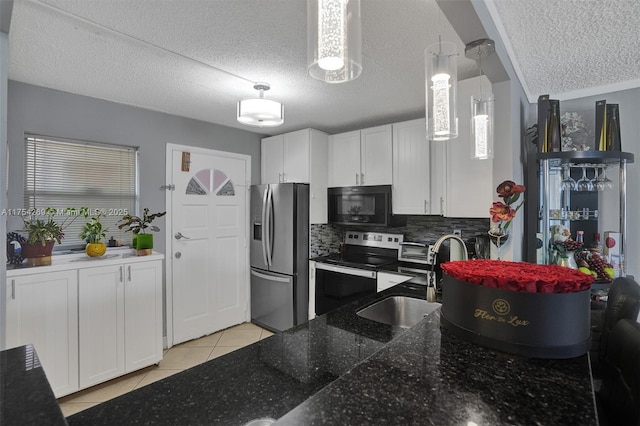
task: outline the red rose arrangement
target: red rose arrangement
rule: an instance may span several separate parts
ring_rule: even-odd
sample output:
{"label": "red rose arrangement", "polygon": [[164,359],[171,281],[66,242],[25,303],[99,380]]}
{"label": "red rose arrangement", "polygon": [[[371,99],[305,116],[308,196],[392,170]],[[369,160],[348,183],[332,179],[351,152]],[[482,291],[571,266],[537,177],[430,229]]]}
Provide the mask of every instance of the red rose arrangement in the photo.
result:
{"label": "red rose arrangement", "polygon": [[541,265],[523,262],[477,259],[479,260],[455,261],[448,262],[441,265],[443,271],[452,278],[478,285],[505,290],[534,293],[568,293],[581,291],[589,289],[595,278],[589,274],[585,274],[577,270],[556,265]]}

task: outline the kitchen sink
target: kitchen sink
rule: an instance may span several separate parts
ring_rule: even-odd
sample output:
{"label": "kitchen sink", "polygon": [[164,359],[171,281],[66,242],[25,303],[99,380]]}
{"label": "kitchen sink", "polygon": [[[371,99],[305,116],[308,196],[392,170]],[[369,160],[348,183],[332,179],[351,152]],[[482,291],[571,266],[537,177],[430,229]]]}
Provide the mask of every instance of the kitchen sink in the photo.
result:
{"label": "kitchen sink", "polygon": [[441,304],[411,297],[403,296],[390,296],[364,308],[356,312],[358,316],[378,322],[406,328],[412,327],[426,316],[442,305]]}

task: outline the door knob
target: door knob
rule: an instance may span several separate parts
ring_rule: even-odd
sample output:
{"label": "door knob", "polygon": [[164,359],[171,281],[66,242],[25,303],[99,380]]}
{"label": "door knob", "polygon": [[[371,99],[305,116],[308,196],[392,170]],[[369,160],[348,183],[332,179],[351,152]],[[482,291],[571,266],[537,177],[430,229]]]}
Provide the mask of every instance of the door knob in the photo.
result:
{"label": "door knob", "polygon": [[179,232],[178,232],[174,234],[175,239],[179,240],[180,239],[190,239],[190,237],[187,237],[182,234]]}
{"label": "door knob", "polygon": [[176,251],[175,256],[176,259],[180,259],[181,257],[181,252],[177,252]]}

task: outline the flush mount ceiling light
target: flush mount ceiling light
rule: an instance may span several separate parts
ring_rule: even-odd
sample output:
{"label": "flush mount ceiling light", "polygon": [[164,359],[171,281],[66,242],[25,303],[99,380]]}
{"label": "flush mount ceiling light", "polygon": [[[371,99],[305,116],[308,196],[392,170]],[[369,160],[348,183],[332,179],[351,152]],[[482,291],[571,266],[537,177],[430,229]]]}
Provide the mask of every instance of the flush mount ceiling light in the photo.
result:
{"label": "flush mount ceiling light", "polygon": [[465,57],[475,60],[478,64],[480,71],[480,81],[479,96],[471,95],[471,149],[472,158],[481,160],[486,159],[492,159],[494,156],[493,150],[494,142],[493,127],[494,129],[494,97],[490,90],[483,91],[482,82],[482,59],[487,57],[495,51],[495,45],[493,40],[487,39],[480,39],[466,45],[465,52]]}
{"label": "flush mount ceiling light", "polygon": [[362,70],[361,41],[360,0],[308,0],[307,4],[308,32],[308,73],[314,78],[329,83],[340,83],[349,81],[358,77]]}
{"label": "flush mount ceiling light", "polygon": [[284,108],[282,104],[276,101],[264,98],[264,91],[269,90],[271,85],[264,83],[257,83],[252,87],[259,91],[259,98],[254,98],[244,99],[238,102],[237,107],[237,121],[246,125],[262,127],[275,127],[283,124],[284,120]]}
{"label": "flush mount ceiling light", "polygon": [[425,85],[427,132],[427,139],[435,141],[449,140],[458,137],[458,126],[456,105],[457,87],[457,49],[454,43],[441,41],[428,47],[425,51],[425,58],[426,78]]}

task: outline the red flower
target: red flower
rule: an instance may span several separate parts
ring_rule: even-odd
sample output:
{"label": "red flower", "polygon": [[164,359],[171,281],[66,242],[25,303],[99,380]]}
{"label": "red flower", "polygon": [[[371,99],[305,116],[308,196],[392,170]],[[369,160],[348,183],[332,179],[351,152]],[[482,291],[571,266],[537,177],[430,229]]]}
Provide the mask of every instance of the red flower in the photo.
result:
{"label": "red flower", "polygon": [[491,218],[493,222],[508,221],[512,220],[516,214],[516,210],[512,209],[510,206],[505,204],[501,202],[493,202],[492,208],[491,206],[490,211]]}
{"label": "red flower", "polygon": [[592,275],[585,274],[576,270],[556,265],[540,265],[523,262],[514,262],[495,260],[485,260],[479,259],[466,261],[451,261],[441,265],[444,272],[452,278],[478,285],[512,291],[547,293],[567,293],[585,290],[590,287],[594,279]]}
{"label": "red flower", "polygon": [[526,189],[526,187],[522,185],[517,185],[514,181],[506,180],[499,185],[496,190],[499,197],[503,198],[507,198],[517,194],[523,193]]}

